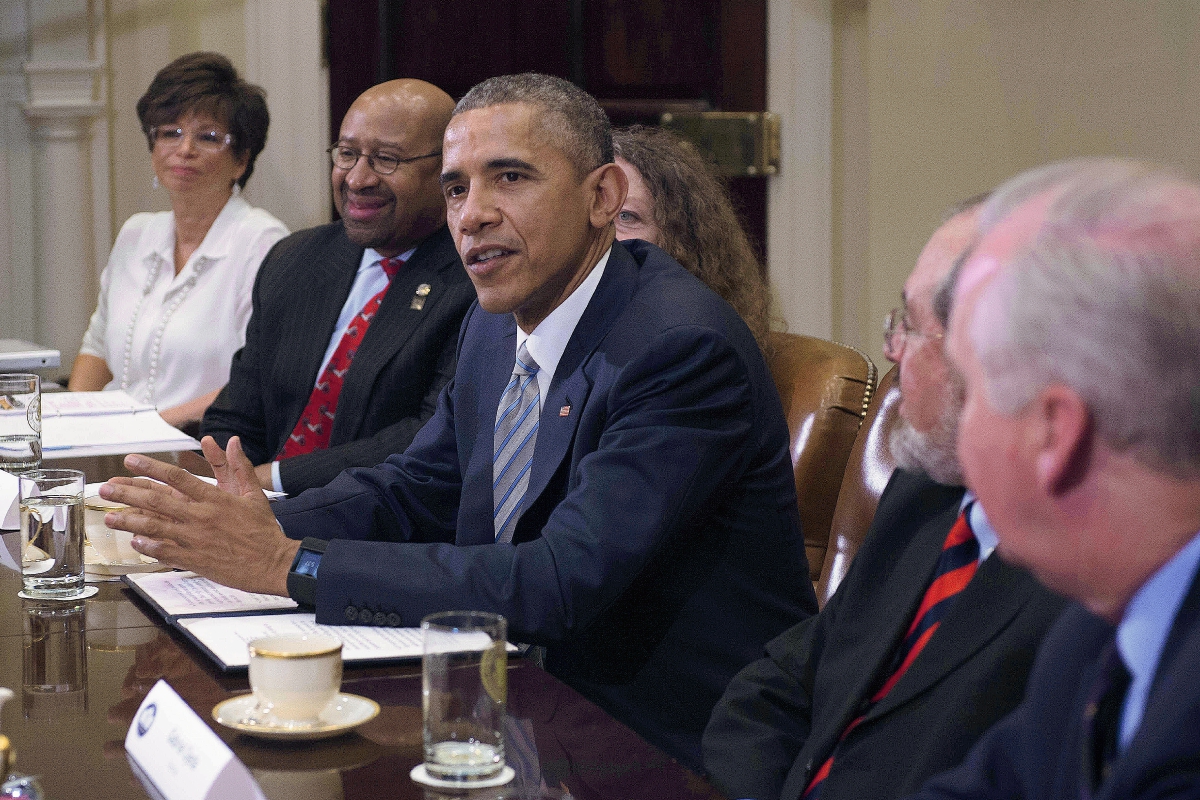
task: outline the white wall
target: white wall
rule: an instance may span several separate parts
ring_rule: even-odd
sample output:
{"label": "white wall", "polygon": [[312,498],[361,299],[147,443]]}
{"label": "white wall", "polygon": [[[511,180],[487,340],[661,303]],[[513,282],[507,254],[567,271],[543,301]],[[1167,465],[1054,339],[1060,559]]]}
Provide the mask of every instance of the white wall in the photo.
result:
{"label": "white wall", "polygon": [[[769,184],[770,272],[791,330],[827,336],[859,346],[882,363],[879,324],[945,206],[1030,166],[1070,155],[1109,153],[1170,161],[1200,175],[1200,155],[1192,144],[1200,119],[1200,4],[1190,0],[1101,0],[1031,3],[1026,0],[768,0],[768,107],[784,116],[782,173]],[[327,143],[327,77],[319,55],[319,0],[0,0],[0,336],[38,337],[35,285],[39,275],[34,194],[56,189],[35,183],[36,148],[23,106],[29,101],[24,65],[31,59],[82,55],[80,32],[92,23],[91,55],[104,65],[98,88],[106,111],[90,142],[93,253],[87,266],[98,271],[115,229],[134,211],[165,207],[165,199],[151,191],[148,157],[132,108],[157,69],[178,55],[198,49],[218,49],[268,92],[273,128],[246,195],[297,229],[326,220],[328,212],[327,168],[321,151]]]}
{"label": "white wall", "polygon": [[135,104],[159,68],[180,55],[197,50],[215,50],[228,56],[245,78],[266,88],[273,125],[246,194],[250,201],[269,210],[295,230],[327,221],[329,214],[328,168],[323,151],[328,139],[328,78],[320,54],[320,0],[0,0],[0,338],[20,337],[61,349],[67,371],[95,302],[98,277],[118,227],[134,212],[168,208],[166,194],[152,190],[148,149],[136,119]]}
{"label": "white wall", "polygon": [[328,78],[320,56],[320,9],[318,0],[109,0],[110,69],[112,84],[110,116],[113,134],[113,217],[116,226],[138,211],[168,209],[166,192],[152,190],[148,150],[136,117],[135,104],[159,69],[177,57],[200,49],[224,53],[246,79],[265,87],[272,119],[266,147],[259,157],[245,195],[250,202],[271,212],[294,230],[328,221],[330,207],[327,160],[322,151],[328,144]]}

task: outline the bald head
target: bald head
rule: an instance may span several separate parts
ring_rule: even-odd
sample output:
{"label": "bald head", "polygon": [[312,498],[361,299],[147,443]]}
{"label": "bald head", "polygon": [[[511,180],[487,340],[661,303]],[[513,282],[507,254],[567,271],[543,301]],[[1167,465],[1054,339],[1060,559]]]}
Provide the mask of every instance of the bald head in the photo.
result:
{"label": "bald head", "polygon": [[[420,80],[398,79],[373,86],[358,97],[344,116],[337,145],[341,149],[372,158],[360,157],[349,169],[334,165],[331,176],[335,202],[350,241],[390,257],[405,252],[445,224],[445,207],[439,184],[441,140],[454,108],[453,98],[437,87]],[[390,175],[380,173],[394,166]]]}
{"label": "bald head", "polygon": [[349,108],[343,122],[343,129],[353,114],[377,118],[392,118],[392,127],[407,130],[411,145],[425,147],[424,152],[440,149],[442,137],[454,109],[454,101],[447,93],[430,83],[415,79],[397,79],[372,86],[361,94]]}
{"label": "bald head", "polygon": [[956,262],[970,246],[975,237],[978,206],[972,206],[953,216],[937,229],[922,251],[903,289],[904,331],[888,356],[899,365],[898,379],[901,392],[898,421],[892,431],[889,444],[899,466],[912,470],[922,470],[938,482],[949,485],[961,484],[962,478],[955,451],[955,443],[962,398],[961,385],[946,359],[943,344],[944,326],[935,311],[934,300]]}

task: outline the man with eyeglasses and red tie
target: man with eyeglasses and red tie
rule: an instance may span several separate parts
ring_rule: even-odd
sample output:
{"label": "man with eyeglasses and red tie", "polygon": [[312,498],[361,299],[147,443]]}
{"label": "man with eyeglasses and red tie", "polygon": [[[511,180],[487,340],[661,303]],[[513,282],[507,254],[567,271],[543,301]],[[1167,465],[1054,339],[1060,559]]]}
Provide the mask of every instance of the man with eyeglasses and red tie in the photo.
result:
{"label": "man with eyeglasses and red tie", "polygon": [[928,777],[958,764],[981,734],[1018,704],[1039,643],[1065,604],[1028,574],[992,554],[997,540],[981,508],[965,489],[955,450],[963,385],[948,363],[944,348],[954,267],[974,240],[981,197],[966,201],[931,237],[904,287],[902,307],[889,314],[885,328],[885,355],[899,365],[900,417],[889,443],[899,467],[883,492],[872,526],[845,579],[820,614],[801,623],[767,645],[767,655],[736,675],[715,709],[704,736],[704,762],[713,782],[732,798],[820,800],[897,797],[920,787]]}
{"label": "man with eyeglasses and red tie", "polygon": [[436,86],[417,80],[395,80],[369,88],[349,107],[331,154],[333,195],[341,220],[287,236],[266,256],[256,284],[245,346],[234,355],[227,385],[204,415],[200,431],[223,445],[238,435],[263,487],[292,494],[327,483],[347,467],[376,465],[393,453],[402,452],[434,410],[439,391],[454,373],[456,336],[463,317],[475,294],[446,227],[444,199],[439,185],[442,135],[453,109],[453,100]]}

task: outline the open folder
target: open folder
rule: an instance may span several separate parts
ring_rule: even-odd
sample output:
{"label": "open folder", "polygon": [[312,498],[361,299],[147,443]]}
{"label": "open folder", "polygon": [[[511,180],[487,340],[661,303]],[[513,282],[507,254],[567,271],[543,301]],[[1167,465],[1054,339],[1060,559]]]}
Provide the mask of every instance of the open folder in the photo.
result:
{"label": "open folder", "polygon": [[154,407],[137,401],[124,391],[112,390],[96,392],[57,392],[42,394],[42,450],[43,462],[59,458],[122,454],[133,452],[170,452],[199,449],[199,442],[164,421]]}
{"label": "open folder", "polygon": [[296,603],[289,598],[246,592],[224,586],[190,572],[128,574],[122,579],[170,624],[204,652],[224,673],[247,669],[249,660],[247,644],[255,639],[270,635],[316,633],[332,636],[343,643],[342,660],[347,663],[388,662],[420,659],[422,655],[422,629],[361,626],[329,626],[317,624],[313,613],[298,612]]}

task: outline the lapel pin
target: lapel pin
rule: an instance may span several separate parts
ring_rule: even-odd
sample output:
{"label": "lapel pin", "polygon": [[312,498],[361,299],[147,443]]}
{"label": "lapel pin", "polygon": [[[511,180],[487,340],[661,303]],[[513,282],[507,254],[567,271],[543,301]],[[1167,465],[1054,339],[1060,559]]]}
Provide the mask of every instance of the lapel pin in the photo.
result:
{"label": "lapel pin", "polygon": [[425,298],[431,293],[431,286],[426,283],[421,283],[416,289],[410,304],[410,309],[417,310],[422,310],[425,303]]}
{"label": "lapel pin", "polygon": [[413,302],[408,303],[408,307],[413,309],[413,311],[420,311],[421,308],[425,308],[425,298],[430,295],[430,284],[426,283],[422,283],[413,293]]}
{"label": "lapel pin", "polygon": [[568,417],[572,406],[569,405],[565,405],[560,408],[559,413],[559,417]]}

